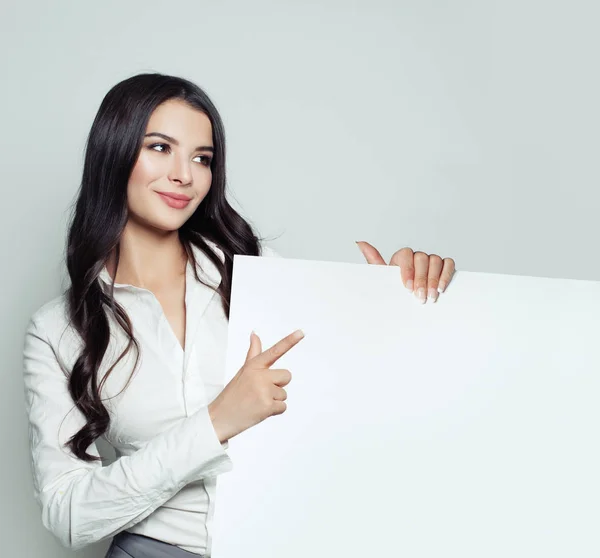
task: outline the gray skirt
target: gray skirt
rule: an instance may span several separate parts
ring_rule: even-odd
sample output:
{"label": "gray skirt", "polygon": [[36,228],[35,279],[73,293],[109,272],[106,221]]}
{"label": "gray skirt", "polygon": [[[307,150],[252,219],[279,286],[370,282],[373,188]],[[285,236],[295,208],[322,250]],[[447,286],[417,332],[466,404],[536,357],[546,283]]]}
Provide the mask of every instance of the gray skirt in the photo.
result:
{"label": "gray skirt", "polygon": [[106,558],[204,558],[201,555],[184,550],[177,546],[166,543],[162,541],[141,535],[122,531],[114,537],[105,557]]}

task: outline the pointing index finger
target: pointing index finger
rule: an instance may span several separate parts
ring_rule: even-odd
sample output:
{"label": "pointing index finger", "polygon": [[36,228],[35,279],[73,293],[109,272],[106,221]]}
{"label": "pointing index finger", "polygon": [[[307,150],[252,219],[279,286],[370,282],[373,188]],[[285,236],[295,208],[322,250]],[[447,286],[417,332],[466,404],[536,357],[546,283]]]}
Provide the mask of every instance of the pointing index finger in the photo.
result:
{"label": "pointing index finger", "polygon": [[256,363],[267,368],[271,366],[299,342],[304,336],[303,330],[296,330],[295,332],[285,337],[268,349],[253,358]]}

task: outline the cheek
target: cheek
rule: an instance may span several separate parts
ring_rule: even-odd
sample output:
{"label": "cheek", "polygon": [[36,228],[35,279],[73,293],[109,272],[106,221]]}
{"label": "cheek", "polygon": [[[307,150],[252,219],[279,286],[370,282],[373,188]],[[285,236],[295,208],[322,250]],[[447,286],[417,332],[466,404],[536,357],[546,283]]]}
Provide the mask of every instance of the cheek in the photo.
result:
{"label": "cheek", "polygon": [[144,187],[156,180],[162,175],[163,171],[157,159],[146,156],[142,151],[132,171],[129,182],[131,184]]}
{"label": "cheek", "polygon": [[127,187],[127,194],[129,210],[137,214],[143,214],[148,203],[148,196],[151,194],[150,189],[150,185],[161,178],[163,172],[156,160],[148,157],[142,152],[132,170]]}

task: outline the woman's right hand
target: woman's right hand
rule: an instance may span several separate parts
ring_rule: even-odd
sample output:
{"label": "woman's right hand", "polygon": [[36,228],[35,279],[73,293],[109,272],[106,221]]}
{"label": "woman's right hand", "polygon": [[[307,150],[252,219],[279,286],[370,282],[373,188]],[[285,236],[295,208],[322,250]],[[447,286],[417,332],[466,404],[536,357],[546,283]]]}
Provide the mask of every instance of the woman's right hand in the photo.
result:
{"label": "woman's right hand", "polygon": [[305,336],[301,330],[297,330],[263,352],[261,341],[253,331],[250,340],[250,347],[244,364],[233,379],[228,383],[220,394],[208,407],[214,429],[221,443],[231,438],[271,416],[282,414],[287,408],[285,401],[287,394],[284,388],[291,380],[291,373],[285,369],[269,369],[272,365],[298,343]]}

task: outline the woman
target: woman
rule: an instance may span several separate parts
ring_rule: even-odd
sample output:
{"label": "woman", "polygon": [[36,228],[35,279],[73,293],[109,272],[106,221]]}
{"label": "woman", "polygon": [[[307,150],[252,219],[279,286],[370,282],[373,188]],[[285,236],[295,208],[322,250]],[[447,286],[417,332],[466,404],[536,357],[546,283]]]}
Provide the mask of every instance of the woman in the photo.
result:
{"label": "woman", "polygon": [[[234,254],[276,255],[262,245],[249,224],[228,204],[225,194],[225,141],[222,121],[214,105],[201,89],[184,79],[157,74],[140,74],[115,85],[104,98],[89,134],[81,186],[67,237],[67,265],[71,281],[68,291],[37,309],[27,327],[24,350],[24,373],[35,496],[41,508],[43,524],[67,547],[77,549],[114,535],[107,557],[210,556],[216,477],[231,468],[226,441],[272,415],[283,414],[290,371],[272,368],[278,358],[301,340],[302,332],[294,332],[263,353],[259,338],[252,333],[246,362],[232,381],[224,387],[224,357]],[[397,252],[389,264],[400,266],[403,283],[425,302],[425,288],[433,302],[451,279],[455,262],[404,249]],[[117,461],[103,468],[95,442],[102,435],[116,450]],[[366,243],[358,244],[369,263],[386,265],[377,249]]]}

